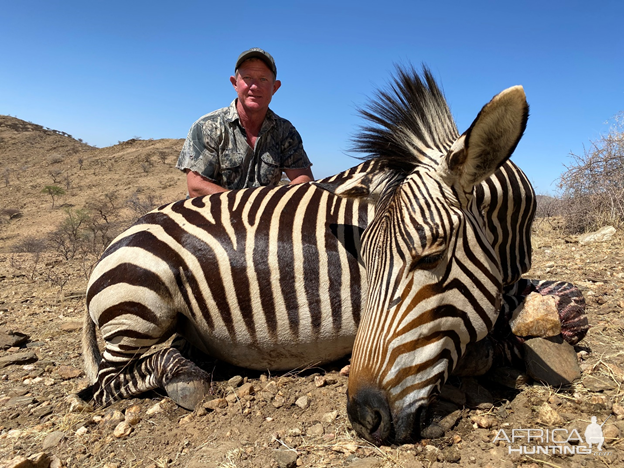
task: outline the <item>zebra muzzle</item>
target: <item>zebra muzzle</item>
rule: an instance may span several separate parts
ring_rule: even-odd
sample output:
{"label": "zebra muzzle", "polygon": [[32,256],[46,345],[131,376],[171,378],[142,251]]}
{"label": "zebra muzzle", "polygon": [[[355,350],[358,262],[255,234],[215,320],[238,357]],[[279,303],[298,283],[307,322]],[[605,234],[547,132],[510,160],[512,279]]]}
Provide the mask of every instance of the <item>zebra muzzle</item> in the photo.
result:
{"label": "zebra muzzle", "polygon": [[347,412],[352,425],[358,434],[370,442],[379,445],[391,438],[393,430],[390,408],[385,392],[369,387],[360,390],[353,397],[347,396]]}

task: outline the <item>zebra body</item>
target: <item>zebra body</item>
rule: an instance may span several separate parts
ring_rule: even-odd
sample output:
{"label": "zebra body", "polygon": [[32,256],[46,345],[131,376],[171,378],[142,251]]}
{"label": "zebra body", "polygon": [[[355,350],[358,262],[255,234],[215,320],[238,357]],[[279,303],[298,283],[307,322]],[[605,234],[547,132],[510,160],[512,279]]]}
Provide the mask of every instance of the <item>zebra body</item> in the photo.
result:
{"label": "zebra body", "polygon": [[[91,320],[98,325],[107,344],[103,356],[110,363],[123,363],[177,331],[201,351],[241,367],[263,370],[294,369],[303,363],[326,362],[340,358],[350,352],[359,320],[365,283],[364,271],[359,258],[359,238],[375,209],[369,197],[343,198],[324,188],[344,184],[371,165],[366,163],[319,183],[275,188],[248,189],[181,201],[162,207],[146,215],[112,242],[93,271],[87,290],[87,304]],[[94,380],[96,363],[91,360],[89,374]]]}
{"label": "zebra body", "polygon": [[[147,353],[176,332],[202,351],[232,364],[259,370],[283,370],[334,360],[350,353],[356,339],[349,385],[348,411],[355,429],[374,443],[387,440],[395,413],[403,427],[415,423],[387,400],[392,391],[403,392],[408,412],[426,400],[448,375],[468,344],[483,338],[492,327],[499,309],[502,286],[513,284],[530,266],[530,222],[534,209],[534,195],[524,173],[504,157],[489,165],[487,176],[464,185],[441,183],[439,171],[446,155],[460,139],[442,98],[419,116],[428,132],[410,134],[410,126],[389,129],[400,135],[397,153],[417,153],[417,164],[378,156],[375,137],[362,146],[376,157],[336,176],[302,185],[228,192],[172,203],[147,214],[112,242],[94,269],[87,290],[87,310],[83,338],[85,370],[93,385],[80,394],[103,404],[161,386],[183,407],[192,408],[202,398],[208,376],[173,348]],[[452,294],[440,295],[457,310],[467,311],[461,319],[451,315],[448,308],[428,307],[446,314],[432,320],[441,324],[430,350],[439,342],[452,343],[445,354],[424,353],[439,360],[430,364],[443,377],[415,393],[404,369],[418,370],[419,351],[391,352],[419,340],[417,326],[393,343],[388,340],[403,324],[392,315],[418,313],[420,305],[435,302],[447,283],[453,284]],[[476,250],[479,261],[452,262],[457,253]],[[368,410],[380,394],[388,414]],[[95,337],[97,325],[106,343],[100,356]],[[465,285],[477,285],[483,289],[466,295]],[[479,320],[470,315],[482,303]],[[462,169],[462,156],[456,158],[454,169]],[[447,329],[454,330],[454,338],[443,337]],[[453,265],[442,274],[442,264]],[[371,400],[360,396],[375,393]],[[422,296],[423,284],[430,292]],[[444,177],[454,178],[452,169]]]}

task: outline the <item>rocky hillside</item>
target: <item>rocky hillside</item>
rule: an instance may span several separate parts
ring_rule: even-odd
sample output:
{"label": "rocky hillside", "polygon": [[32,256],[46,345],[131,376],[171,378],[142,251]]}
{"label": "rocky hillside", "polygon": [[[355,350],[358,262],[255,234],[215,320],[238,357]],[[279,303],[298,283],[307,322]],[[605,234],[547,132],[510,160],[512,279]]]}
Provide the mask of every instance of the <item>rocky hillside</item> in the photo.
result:
{"label": "rocky hillside", "polygon": [[[174,166],[183,143],[182,139],[142,140],[129,140],[107,148],[95,148],[61,131],[53,130],[9,116],[0,116],[0,159],[2,163],[0,185],[0,251],[8,252],[26,238],[44,238],[65,219],[67,209],[77,210],[103,204],[120,226],[137,217],[137,205],[145,207],[184,198],[186,191],[184,177]],[[59,187],[61,193],[53,200],[50,194],[41,191],[50,186]]]}

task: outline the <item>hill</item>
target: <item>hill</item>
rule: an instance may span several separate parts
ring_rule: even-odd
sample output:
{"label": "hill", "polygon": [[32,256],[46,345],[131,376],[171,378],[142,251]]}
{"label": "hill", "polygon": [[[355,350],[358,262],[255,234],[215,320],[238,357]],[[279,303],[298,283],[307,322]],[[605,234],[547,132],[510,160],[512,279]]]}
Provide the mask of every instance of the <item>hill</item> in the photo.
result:
{"label": "hill", "polygon": [[[0,159],[3,163],[0,191],[0,252],[8,252],[27,236],[33,238],[44,238],[66,218],[66,208],[81,209],[88,205],[107,204],[119,224],[128,223],[137,216],[137,203],[143,207],[153,206],[182,198],[187,194],[184,176],[174,167],[183,143],[183,139],[144,140],[132,139],[107,148],[96,148],[76,139],[64,132],[50,129],[9,116],[0,116]],[[66,193],[58,197],[52,209],[52,198],[41,191],[47,186],[58,186]]]}

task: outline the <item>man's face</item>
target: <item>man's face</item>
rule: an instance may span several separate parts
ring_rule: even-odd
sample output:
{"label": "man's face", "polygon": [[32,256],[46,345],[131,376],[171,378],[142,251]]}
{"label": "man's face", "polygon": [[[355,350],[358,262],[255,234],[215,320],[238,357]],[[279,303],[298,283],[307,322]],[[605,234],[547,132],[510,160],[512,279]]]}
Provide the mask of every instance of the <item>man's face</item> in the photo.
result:
{"label": "man's face", "polygon": [[253,112],[267,109],[271,101],[273,95],[279,88],[281,84],[279,80],[276,80],[273,74],[263,61],[259,60],[247,60],[240,66],[238,75],[229,78],[237,93],[240,104],[246,109]]}

